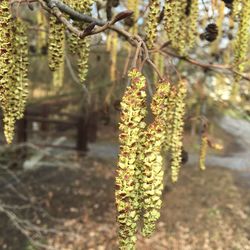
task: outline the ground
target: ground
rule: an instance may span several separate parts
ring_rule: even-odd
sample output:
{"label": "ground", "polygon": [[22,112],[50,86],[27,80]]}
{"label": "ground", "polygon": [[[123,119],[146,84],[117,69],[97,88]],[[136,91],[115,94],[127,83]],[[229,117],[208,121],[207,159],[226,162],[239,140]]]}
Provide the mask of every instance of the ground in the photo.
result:
{"label": "ground", "polygon": [[[116,215],[114,201],[114,183],[116,159],[101,159],[90,157],[77,157],[72,155],[64,162],[75,162],[67,167],[45,167],[19,174],[19,180],[11,179],[9,185],[1,186],[1,192],[6,194],[2,199],[8,206],[0,215],[0,243],[1,249],[16,250],[25,250],[44,249],[71,250],[118,250],[117,239],[117,225],[115,221]],[[188,164],[183,166],[179,180],[176,184],[172,184],[167,178],[163,198],[163,206],[155,234],[149,239],[144,239],[139,233],[137,249],[142,250],[244,250],[250,249],[250,188],[239,172],[219,167],[207,166],[206,170],[201,172],[195,164]],[[32,243],[28,242],[27,238],[32,239],[39,244],[35,248]],[[17,229],[19,225],[22,229],[22,233]],[[17,193],[24,194],[18,197]],[[12,211],[9,215],[6,211]],[[12,205],[19,205],[18,208]]]}

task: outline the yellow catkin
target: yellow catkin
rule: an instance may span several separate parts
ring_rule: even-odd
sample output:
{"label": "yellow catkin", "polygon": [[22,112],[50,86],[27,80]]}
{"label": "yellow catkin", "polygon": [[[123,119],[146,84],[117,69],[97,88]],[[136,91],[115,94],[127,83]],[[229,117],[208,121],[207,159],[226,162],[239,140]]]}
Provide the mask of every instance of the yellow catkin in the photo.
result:
{"label": "yellow catkin", "polygon": [[127,3],[127,9],[132,11],[134,12],[133,15],[133,28],[132,26],[131,31],[133,34],[137,34],[138,32],[138,23],[137,23],[139,16],[139,8],[140,0],[128,0]]}
{"label": "yellow catkin", "polygon": [[106,49],[109,53],[111,51],[112,43],[112,33],[108,33],[107,35],[106,42]]}
{"label": "yellow catkin", "polygon": [[177,93],[175,99],[175,105],[172,128],[172,133],[170,146],[171,152],[171,161],[172,181],[175,182],[178,180],[178,176],[181,165],[181,163],[182,157],[181,159],[182,151],[182,139],[183,135],[184,123],[183,119],[185,112],[185,104],[184,100],[186,96],[187,90],[186,82],[184,81],[180,81],[178,85],[178,88]]}
{"label": "yellow catkin", "polygon": [[149,13],[147,19],[145,31],[146,33],[146,42],[149,49],[152,49],[154,46],[156,39],[157,35],[157,31],[158,19],[160,11],[160,1],[158,0],[151,0],[149,8]]}
{"label": "yellow catkin", "polygon": [[205,162],[206,158],[208,143],[208,139],[206,133],[202,133],[201,140],[200,155],[199,162],[199,166],[201,170],[205,170],[206,168]]}
{"label": "yellow catkin", "polygon": [[195,0],[188,2],[185,0],[176,1],[166,0],[165,2],[164,23],[164,27],[168,38],[171,43],[171,46],[175,49],[182,55],[186,55],[187,51],[194,46],[195,41],[197,34],[198,21],[199,7],[199,1]]}
{"label": "yellow catkin", "polygon": [[64,51],[65,53],[63,46],[65,35],[65,31],[63,25],[57,19],[57,18],[51,15],[49,21],[49,41],[48,54],[49,68],[53,71],[57,70],[64,59]]}
{"label": "yellow catkin", "polygon": [[[88,37],[83,39],[79,38],[78,41],[78,75],[81,83],[84,84],[85,81],[88,73],[88,64],[90,48],[90,38]],[[84,0],[80,2],[78,2],[77,8],[80,12],[88,14],[90,14],[94,0]],[[86,27],[86,25],[81,25],[79,26],[83,28],[84,27]]]}
{"label": "yellow catkin", "polygon": [[[241,13],[240,14],[240,21],[238,30],[237,35],[234,46],[235,55],[234,56],[234,60],[235,70],[240,73],[244,72],[245,65],[246,64],[244,64],[247,59],[248,46],[250,38],[250,1],[246,0],[243,0],[242,4],[243,4]],[[240,75],[235,75],[235,81],[233,85],[232,94],[234,97],[238,95],[239,83],[241,79]]]}
{"label": "yellow catkin", "polygon": [[[55,71],[53,73],[53,86],[55,90],[57,90],[63,86],[64,76],[64,72],[65,60],[63,59],[59,66],[59,68]],[[64,39],[63,45],[62,49],[64,50],[65,46],[65,37]]]}
{"label": "yellow catkin", "polygon": [[79,40],[78,44],[79,48],[81,48],[78,53],[78,75],[81,83],[84,84],[85,81],[88,73],[88,64],[90,48],[89,47],[90,45],[89,38],[87,38]]}
{"label": "yellow catkin", "polygon": [[176,38],[173,45],[179,52],[181,55],[185,55],[188,47],[186,37],[187,39],[187,33],[189,28],[187,25],[187,17],[185,13],[185,12],[187,5],[187,1],[185,0],[179,0],[181,1],[177,1],[177,7],[178,15],[176,12],[177,17],[176,18],[176,25],[178,26],[175,26],[177,30],[175,30],[176,34]]}
{"label": "yellow catkin", "polygon": [[24,108],[26,102],[28,82],[27,78],[28,58],[27,36],[25,26],[19,20],[12,18],[10,14],[9,3],[8,1],[2,1],[0,4],[0,12],[1,16],[0,25],[0,86],[1,84],[0,93],[0,99],[1,107],[3,112],[4,132],[7,143],[11,143],[13,139],[14,133],[15,121],[23,116]]}
{"label": "yellow catkin", "polygon": [[25,24],[21,21],[16,19],[15,21],[14,19],[13,36],[14,34],[13,43],[13,55],[14,53],[13,60],[14,74],[15,78],[16,88],[14,92],[15,96],[14,100],[16,108],[16,118],[20,120],[23,116],[27,99],[28,93],[28,43],[27,28]]}
{"label": "yellow catkin", "polygon": [[37,33],[37,49],[42,53],[46,50],[47,42],[47,32],[46,34],[47,21],[46,17],[43,12],[42,10],[41,10],[37,12],[37,22],[39,29]]}
{"label": "yellow catkin", "polygon": [[151,106],[152,112],[155,117],[153,122],[150,124],[145,132],[145,140],[143,152],[144,156],[142,167],[143,171],[141,187],[142,193],[143,228],[142,232],[145,237],[147,237],[151,235],[155,229],[155,225],[160,216],[160,210],[162,203],[161,197],[163,188],[163,178],[164,174],[163,165],[162,148],[166,138],[166,131],[165,127],[168,121],[168,100],[170,87],[169,83],[164,81],[158,84],[156,92],[153,98]]}
{"label": "yellow catkin", "polygon": [[[233,1],[232,10],[232,15],[233,19],[235,19],[239,18],[240,13],[242,8],[242,2],[246,1],[244,0],[235,0]],[[245,0],[247,1],[249,0]]]}
{"label": "yellow catkin", "polygon": [[117,84],[117,75],[116,71],[117,67],[117,61],[118,43],[118,37],[117,33],[113,33],[109,35],[111,37],[110,48],[110,76],[111,86],[108,91],[104,101],[106,106],[109,106],[111,102],[111,99],[114,94],[115,89]]}
{"label": "yellow catkin", "polygon": [[12,34],[11,29],[11,17],[9,9],[9,1],[5,0],[4,0],[0,2],[0,13],[1,17],[0,22],[0,82],[1,86],[0,91],[0,98],[1,106],[3,110],[6,105],[6,96],[10,87],[11,87],[11,81],[12,59],[12,53],[11,38]]}
{"label": "yellow catkin", "polygon": [[187,36],[186,40],[188,48],[193,48],[195,43],[195,41],[197,34],[198,24],[199,6],[199,1],[197,0],[192,0],[191,3],[190,9],[190,13],[188,17],[187,18],[186,25],[188,25],[187,30]]}
{"label": "yellow catkin", "polygon": [[167,121],[165,129],[166,133],[166,137],[165,142],[163,146],[163,151],[167,152],[171,147],[172,138],[173,122],[175,114],[176,97],[177,93],[176,86],[172,85],[170,91],[168,101],[168,106],[167,111],[168,109],[167,116]]}
{"label": "yellow catkin", "polygon": [[171,41],[173,41],[174,37],[174,31],[173,33],[175,22],[175,2],[171,0],[167,0],[165,1],[164,22],[164,28],[166,32],[168,40]]}
{"label": "yellow catkin", "polygon": [[116,32],[112,34],[111,48],[110,51],[111,62],[110,69],[110,79],[112,82],[116,80],[116,76],[117,58],[118,42],[118,37]]}
{"label": "yellow catkin", "polygon": [[137,190],[139,186],[138,179],[136,176],[136,161],[138,153],[138,147],[141,143],[137,142],[143,137],[143,132],[146,126],[144,119],[146,115],[146,80],[137,69],[132,69],[129,73],[129,77],[131,81],[131,85],[127,87],[121,103],[121,117],[119,126],[120,132],[119,139],[121,144],[120,149],[116,182],[116,191],[115,193],[117,210],[118,212],[117,218],[119,225],[119,245],[121,250],[131,250],[135,249],[137,222],[139,218],[138,211],[138,201]]}

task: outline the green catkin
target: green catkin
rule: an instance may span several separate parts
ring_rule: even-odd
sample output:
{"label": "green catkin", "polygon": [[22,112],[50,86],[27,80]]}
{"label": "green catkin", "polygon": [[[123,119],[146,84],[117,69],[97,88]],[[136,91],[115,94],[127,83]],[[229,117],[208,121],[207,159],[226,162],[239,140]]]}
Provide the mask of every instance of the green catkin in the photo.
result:
{"label": "green catkin", "polygon": [[167,36],[167,39],[168,37],[169,41],[173,41],[174,39],[174,33],[173,33],[175,21],[175,11],[174,13],[175,2],[171,0],[166,0],[165,3],[164,20],[164,28],[166,32]]}
{"label": "green catkin", "polygon": [[199,162],[199,166],[201,170],[205,170],[206,168],[205,163],[207,151],[208,143],[208,139],[206,133],[202,133],[201,140],[200,155]]}
{"label": "green catkin", "polygon": [[14,68],[14,76],[16,84],[16,88],[14,92],[15,94],[15,99],[14,97],[16,109],[16,118],[20,120],[23,116],[27,99],[28,93],[28,64],[29,66],[28,59],[28,43],[27,28],[23,22],[17,19],[14,21],[13,34],[14,32],[13,46],[13,50],[14,58],[13,56]]}
{"label": "green catkin", "polygon": [[150,6],[149,8],[149,12],[147,20],[146,28],[146,42],[149,49],[152,49],[154,46],[156,40],[157,34],[158,17],[160,12],[160,4],[159,0],[151,0]]}
{"label": "green catkin", "polygon": [[0,93],[0,101],[3,112],[4,132],[7,143],[11,143],[13,139],[14,133],[15,121],[23,116],[26,99],[28,93],[27,89],[28,85],[27,75],[28,61],[28,57],[27,36],[25,27],[20,20],[12,18],[10,14],[9,3],[8,1],[2,1],[0,5],[0,12],[1,16],[0,25],[0,86],[1,84]]}
{"label": "green catkin", "polygon": [[[68,43],[67,41],[67,43],[69,47],[69,51],[73,54],[76,54],[78,51],[78,47],[79,37],[77,37],[77,35],[73,33],[69,33],[67,36]],[[67,3],[71,8],[76,9],[77,9],[79,0],[67,0]],[[72,23],[75,25],[75,22]]]}
{"label": "green catkin", "polygon": [[[232,10],[232,15],[233,19],[238,19],[242,8],[242,2],[245,1],[245,0],[235,0],[233,1]],[[249,0],[246,0],[247,1]]]}
{"label": "green catkin", "polygon": [[0,12],[1,16],[0,23],[0,82],[1,86],[0,91],[0,98],[1,106],[3,110],[4,111],[6,104],[6,96],[11,86],[11,82],[12,60],[12,53],[11,38],[12,34],[11,29],[11,20],[12,20],[9,9],[9,1],[5,0],[4,0],[0,3]]}
{"label": "green catkin", "polygon": [[47,20],[45,14],[44,15],[43,10],[39,10],[37,13],[37,24],[39,28],[39,30],[37,32],[37,37],[36,42],[37,48],[40,53],[44,53],[46,49],[47,43],[47,31],[46,33],[47,27]]}
{"label": "green catkin", "polygon": [[88,64],[90,48],[89,47],[90,45],[89,38],[84,38],[86,39],[79,40],[78,45],[81,50],[79,50],[79,52],[78,57],[79,55],[78,62],[78,73],[80,81],[83,84],[85,82],[88,72]]}
{"label": "green catkin", "polygon": [[[63,59],[59,66],[59,68],[55,71],[53,73],[53,86],[56,91],[62,87],[63,86],[64,78],[64,72],[65,60]],[[64,50],[65,48],[65,38],[64,36],[64,40],[62,49]]]}
{"label": "green catkin", "polygon": [[[249,0],[245,0],[241,3],[243,4],[242,9],[240,16],[239,27],[237,34],[236,40],[234,46],[235,55],[234,56],[234,60],[235,70],[241,74],[244,70],[245,66],[245,62],[247,58],[248,46],[250,38],[250,2]],[[232,96],[237,96],[239,87],[239,81],[241,80],[241,76],[237,75],[235,75],[235,83],[234,81],[232,92]]]}
{"label": "green catkin", "polygon": [[[85,81],[88,73],[88,64],[90,48],[90,39],[89,37],[83,38],[85,39],[78,38],[78,75],[81,83],[84,84]],[[80,12],[88,14],[90,14],[92,6],[94,1],[92,0],[84,0],[80,2],[79,2],[77,6],[77,8]],[[85,25],[82,26],[82,27],[83,28]]]}
{"label": "green catkin", "polygon": [[160,210],[162,203],[161,197],[163,188],[163,175],[164,177],[163,165],[162,148],[164,144],[166,137],[166,132],[165,127],[168,121],[168,101],[170,87],[169,83],[164,81],[158,84],[156,92],[153,98],[151,106],[152,112],[155,117],[154,121],[150,124],[145,133],[146,140],[144,144],[143,174],[142,182],[141,186],[142,192],[143,220],[143,227],[142,232],[145,237],[147,237],[151,235],[155,229],[155,225],[160,216]]}
{"label": "green catkin", "polygon": [[177,14],[178,19],[176,24],[177,30],[174,32],[178,32],[177,33],[176,39],[174,44],[173,44],[175,49],[176,48],[180,54],[181,55],[186,55],[187,45],[188,44],[186,39],[189,27],[187,25],[187,17],[185,13],[185,12],[187,5],[187,1],[185,0],[179,0],[178,2],[177,0],[177,4],[178,16]]}
{"label": "green catkin", "polygon": [[127,3],[127,9],[132,11],[134,12],[132,18],[133,21],[133,25],[131,29],[132,34],[134,34],[134,35],[138,33],[138,25],[137,20],[138,22],[139,14],[140,14],[139,11],[140,0],[128,0]]}
{"label": "green catkin", "polygon": [[177,93],[176,86],[172,85],[170,91],[168,101],[168,105],[167,109],[168,111],[166,115],[167,115],[167,121],[165,129],[166,137],[165,142],[163,146],[163,151],[166,152],[171,148],[172,139],[173,121],[175,114],[176,97]]}
{"label": "green catkin", "polygon": [[186,82],[182,81],[180,81],[178,85],[178,88],[175,100],[175,105],[174,114],[172,122],[172,133],[170,146],[171,154],[171,163],[172,181],[175,182],[178,180],[178,176],[181,164],[182,146],[182,139],[183,135],[184,123],[183,119],[185,112],[185,104],[184,100],[186,96],[187,90]]}
{"label": "green catkin", "polygon": [[187,32],[187,37],[186,42],[187,40],[187,45],[189,48],[193,48],[197,34],[198,23],[199,7],[199,1],[197,0],[192,0],[191,2],[190,13],[187,19],[186,25],[188,25]]}
{"label": "green catkin", "polygon": [[63,46],[65,34],[65,30],[63,24],[60,23],[55,16],[51,15],[49,19],[49,37],[48,41],[49,45],[48,50],[48,54],[49,68],[53,71],[57,70],[64,59],[64,51]]}
{"label": "green catkin", "polygon": [[[186,55],[188,49],[192,48],[194,46],[195,40],[197,34],[198,18],[199,11],[198,6],[198,0],[191,1],[189,8],[186,0],[174,1],[168,0],[165,1],[164,24],[164,28],[167,34],[167,36],[173,48],[177,50],[181,55]],[[189,10],[187,12],[187,6]]]}
{"label": "green catkin", "polygon": [[135,249],[137,227],[137,223],[139,218],[138,211],[138,192],[137,194],[138,181],[136,177],[136,160],[138,152],[138,148],[141,144],[137,142],[143,137],[143,131],[146,126],[144,119],[146,115],[146,94],[145,90],[146,80],[137,69],[132,69],[129,73],[129,77],[131,81],[131,85],[127,87],[121,103],[121,118],[119,126],[120,132],[119,139],[121,144],[120,149],[116,182],[116,190],[115,194],[116,200],[116,204],[118,213],[117,218],[119,225],[119,245],[121,250],[131,250]]}

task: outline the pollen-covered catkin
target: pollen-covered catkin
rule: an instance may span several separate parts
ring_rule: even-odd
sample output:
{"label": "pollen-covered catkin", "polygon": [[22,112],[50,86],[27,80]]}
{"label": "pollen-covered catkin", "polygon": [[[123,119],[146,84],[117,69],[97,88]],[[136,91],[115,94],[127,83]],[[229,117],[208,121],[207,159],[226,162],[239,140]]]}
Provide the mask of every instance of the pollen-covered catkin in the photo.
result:
{"label": "pollen-covered catkin", "polygon": [[37,12],[37,24],[39,28],[39,30],[37,32],[37,38],[36,40],[37,48],[41,54],[45,53],[47,49],[47,34],[46,30],[47,26],[47,20],[45,15],[42,10],[41,10]]}
{"label": "pollen-covered catkin", "polygon": [[11,143],[14,135],[14,128],[16,119],[20,119],[22,117],[26,100],[28,83],[27,78],[28,57],[27,38],[25,28],[23,24],[18,20],[11,17],[9,7],[9,1],[2,1],[0,4],[0,12],[1,16],[0,25],[0,83],[1,87],[0,92],[0,99],[1,107],[3,112],[4,132],[7,143]]}
{"label": "pollen-covered catkin", "polygon": [[195,40],[197,34],[198,18],[199,9],[198,8],[198,0],[187,1],[185,0],[176,1],[166,0],[165,2],[164,23],[164,27],[168,38],[171,43],[171,46],[178,51],[181,55],[185,55],[188,49],[192,48],[194,46]]}
{"label": "pollen-covered catkin", "polygon": [[165,141],[163,145],[163,151],[166,152],[171,148],[172,139],[173,121],[175,114],[176,97],[177,93],[176,86],[172,85],[170,89],[170,91],[168,99],[168,104],[167,108],[168,112],[166,114],[167,118],[166,119],[167,122],[166,123],[165,129],[166,137]]}
{"label": "pollen-covered catkin", "polygon": [[175,6],[175,2],[171,0],[167,0],[165,1],[164,20],[164,28],[166,32],[167,38],[170,40],[168,41],[173,41],[174,37],[174,33],[173,33],[175,22]]}
{"label": "pollen-covered catkin", "polygon": [[205,162],[206,158],[208,143],[208,139],[206,133],[202,133],[201,139],[200,154],[199,162],[199,166],[201,170],[205,170],[206,168]]}
{"label": "pollen-covered catkin", "polygon": [[[90,48],[90,39],[89,37],[83,38],[85,39],[78,38],[78,75],[81,83],[84,84],[85,81],[88,73],[88,64]],[[80,2],[79,2],[77,6],[77,8],[80,12],[88,14],[90,14],[92,6],[94,1],[92,0],[84,0]],[[85,25],[82,25],[84,26],[80,28],[83,29]]]}
{"label": "pollen-covered catkin", "polygon": [[13,70],[14,70],[13,74],[15,81],[14,100],[15,105],[14,106],[12,112],[16,112],[16,118],[20,120],[23,116],[27,99],[28,93],[28,64],[29,66],[28,59],[28,43],[27,28],[25,24],[21,20],[15,19],[13,29],[13,43],[12,41],[13,49]]}
{"label": "pollen-covered catkin", "polygon": [[9,10],[9,2],[8,0],[4,0],[0,2],[0,12],[1,16],[0,23],[0,82],[1,86],[0,91],[0,100],[3,111],[6,105],[6,96],[11,86],[11,80],[12,56],[12,46],[11,41],[12,37],[11,26],[11,18],[12,20]]}
{"label": "pollen-covered catkin", "polygon": [[150,124],[145,132],[144,157],[142,166],[143,174],[141,186],[142,191],[143,230],[142,228],[142,234],[146,237],[150,236],[155,229],[155,225],[160,216],[160,210],[162,202],[161,198],[163,187],[163,178],[164,174],[163,167],[162,147],[166,138],[166,132],[165,128],[168,118],[167,114],[168,110],[168,101],[170,86],[168,82],[162,81],[164,82],[158,83],[156,93],[154,94],[151,106],[152,112],[155,117],[153,122]]}
{"label": "pollen-covered catkin", "polygon": [[56,17],[51,15],[49,21],[49,39],[48,44],[49,42],[48,52],[49,68],[53,71],[57,70],[64,59],[64,51],[63,46],[65,34],[65,31],[63,26],[64,25],[59,22],[58,21]]}
{"label": "pollen-covered catkin", "polygon": [[174,114],[172,122],[172,133],[170,146],[171,154],[171,163],[172,181],[175,182],[178,180],[178,176],[181,165],[182,145],[182,141],[184,125],[184,121],[183,120],[185,112],[185,104],[184,100],[186,96],[187,90],[187,85],[185,81],[180,81],[177,88],[177,93],[175,99],[175,103]]}
{"label": "pollen-covered catkin", "polygon": [[160,11],[160,1],[158,0],[151,0],[150,6],[149,9],[149,13],[147,18],[146,31],[146,42],[149,49],[151,49],[155,46],[154,45],[157,35],[157,30],[158,18]]}
{"label": "pollen-covered catkin", "polygon": [[110,78],[111,82],[114,82],[116,79],[116,75],[117,59],[118,42],[118,38],[117,33],[113,33],[112,36],[111,46],[110,51],[111,62],[110,69]]}
{"label": "pollen-covered catkin", "polygon": [[196,37],[197,35],[198,22],[199,6],[199,1],[197,0],[192,0],[191,3],[189,16],[188,14],[187,19],[186,25],[188,25],[187,32],[187,39],[186,37],[187,45],[190,49],[191,48],[194,46]]}
{"label": "pollen-covered catkin", "polygon": [[[246,0],[243,0],[243,5],[240,16],[239,26],[236,39],[234,46],[235,55],[234,56],[234,60],[235,70],[241,74],[244,70],[245,66],[245,62],[247,58],[248,46],[250,38],[250,31],[249,33],[250,27],[250,1]],[[239,82],[242,78],[238,75],[235,75],[235,82],[233,86],[232,94],[237,96]]]}
{"label": "pollen-covered catkin", "polygon": [[138,30],[138,26],[137,22],[139,17],[139,6],[140,0],[128,0],[127,3],[127,9],[132,11],[134,12],[132,18],[133,24],[131,30],[131,31],[133,34],[137,34]]}
{"label": "pollen-covered catkin", "polygon": [[115,193],[117,210],[118,212],[117,218],[119,225],[119,241],[120,249],[125,250],[130,250],[135,249],[137,223],[139,218],[138,211],[138,204],[137,189],[139,184],[136,177],[136,160],[138,152],[138,142],[143,136],[143,131],[146,126],[144,119],[146,115],[146,95],[145,88],[146,80],[137,69],[132,69],[129,73],[129,77],[131,81],[131,85],[127,87],[121,103],[121,118],[119,126],[120,132],[119,139],[121,144],[120,149],[116,182],[116,191]]}
{"label": "pollen-covered catkin", "polygon": [[[57,70],[53,72],[53,87],[54,87],[56,91],[63,86],[64,76],[64,72],[65,62],[64,57],[63,59],[59,66]],[[65,38],[64,36],[64,40],[62,49],[64,50],[65,48]]]}

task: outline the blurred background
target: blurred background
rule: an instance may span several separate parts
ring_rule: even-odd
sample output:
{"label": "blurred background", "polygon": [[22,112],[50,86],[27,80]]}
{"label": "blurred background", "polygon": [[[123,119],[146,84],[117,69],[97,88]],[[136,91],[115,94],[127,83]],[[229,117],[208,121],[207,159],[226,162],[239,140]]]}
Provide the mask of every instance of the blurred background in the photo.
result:
{"label": "blurred background", "polygon": [[[84,86],[80,81],[78,75],[77,56],[71,53],[67,42],[70,36],[67,30],[65,38],[64,60],[58,71],[52,73],[48,66],[48,25],[47,14],[35,4],[33,11],[25,6],[20,7],[19,12],[22,17],[30,25],[29,40],[29,97],[24,118],[16,124],[15,141],[10,145],[6,146],[1,123],[0,170],[0,249],[17,250],[59,249],[64,250],[118,250],[116,216],[114,194],[114,182],[119,150],[118,132],[120,101],[128,82],[127,74],[134,52],[126,41],[112,32],[108,32],[91,37],[88,74]],[[249,59],[245,69],[245,77],[241,82],[236,98],[230,99],[234,80],[232,72],[208,65],[232,65],[234,48],[232,44],[237,32],[237,25],[232,25],[230,17],[231,7],[222,1],[199,1],[200,18],[195,47],[188,54],[189,61],[178,56],[175,50],[167,46],[164,54],[152,59],[156,64],[161,62],[162,73],[172,82],[176,82],[179,74],[189,82],[185,121],[183,164],[179,179],[175,185],[171,183],[169,170],[166,163],[166,174],[161,215],[156,231],[151,239],[145,239],[139,235],[137,249],[147,250],[246,250],[250,249],[250,111]],[[104,18],[128,8],[126,1],[121,1],[109,8],[106,1],[96,1],[92,15]],[[201,138],[205,123],[209,145],[206,160],[206,171],[199,170],[199,159]],[[140,1],[138,6],[139,16],[136,24],[140,35],[144,37],[145,19],[148,8],[148,1]],[[218,39],[211,43],[200,38],[208,23],[217,23],[219,30]],[[147,79],[149,97],[157,78],[151,67],[145,66],[143,73]],[[122,21],[119,27],[129,30],[131,23]],[[160,34],[158,44],[164,44],[166,38]],[[164,31],[159,22],[159,34]]]}

